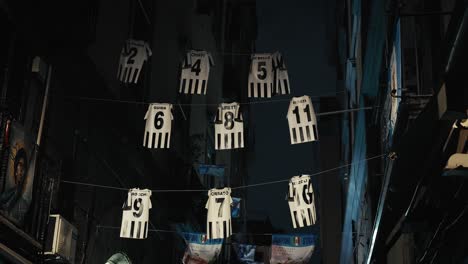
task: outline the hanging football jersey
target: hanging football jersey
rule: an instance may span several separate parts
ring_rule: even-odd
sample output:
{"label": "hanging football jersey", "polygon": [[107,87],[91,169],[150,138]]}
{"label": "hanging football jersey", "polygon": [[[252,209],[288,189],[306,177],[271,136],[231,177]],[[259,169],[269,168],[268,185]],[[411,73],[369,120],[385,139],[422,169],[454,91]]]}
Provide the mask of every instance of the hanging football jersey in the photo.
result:
{"label": "hanging football jersey", "polygon": [[123,206],[123,213],[120,233],[120,237],[127,238],[139,239],[143,239],[147,237],[148,229],[149,211],[152,207],[151,200],[151,190],[145,189],[141,190],[137,188],[129,189],[127,200]]}
{"label": "hanging football jersey", "polygon": [[273,87],[274,75],[272,63],[273,63],[272,55],[268,53],[261,54],[251,54],[251,62],[249,74],[248,79],[248,97],[264,97],[271,98],[273,91]]}
{"label": "hanging football jersey", "polygon": [[152,54],[148,44],[143,41],[130,39],[125,42],[124,46],[121,51],[120,58],[119,67],[118,71],[117,78],[124,83],[137,83],[138,79],[144,63]]}
{"label": "hanging football jersey", "polygon": [[310,97],[306,95],[299,97],[294,97],[291,99],[287,115],[290,133],[291,144],[295,144],[309,142],[318,140],[318,134],[316,117]]}
{"label": "hanging football jersey", "polygon": [[234,102],[232,103],[223,103],[219,105],[215,119],[215,149],[218,150],[228,149],[243,148],[244,146],[244,130],[242,114],[241,115],[239,103]]}
{"label": "hanging football jersey", "polygon": [[275,91],[275,94],[279,95],[290,94],[290,90],[289,79],[287,69],[282,56],[279,52],[275,52],[273,55],[273,61],[274,79],[275,83],[274,87]]}
{"label": "hanging football jersey", "polygon": [[213,59],[210,53],[206,51],[202,51],[190,50],[186,55],[182,66],[180,82],[179,93],[190,94],[206,94],[208,83],[210,67],[213,67],[214,65]]}
{"label": "hanging football jersey", "polygon": [[289,185],[288,196],[287,198],[290,210],[290,212],[294,228],[308,226],[315,224],[317,218],[316,215],[314,193],[311,180],[309,175],[303,175],[299,176],[295,176],[290,179]]}
{"label": "hanging football jersey", "polygon": [[231,205],[233,202],[231,196],[231,188],[226,187],[222,189],[212,189],[208,191],[208,200],[205,207],[208,211],[207,220],[207,233],[208,239],[214,239],[225,238],[229,237],[232,233],[231,220]]}
{"label": "hanging football jersey", "polygon": [[149,106],[144,118],[146,121],[145,131],[143,145],[148,148],[169,148],[170,144],[172,122],[173,118],[172,111],[172,104],[164,103],[153,103],[149,105]]}

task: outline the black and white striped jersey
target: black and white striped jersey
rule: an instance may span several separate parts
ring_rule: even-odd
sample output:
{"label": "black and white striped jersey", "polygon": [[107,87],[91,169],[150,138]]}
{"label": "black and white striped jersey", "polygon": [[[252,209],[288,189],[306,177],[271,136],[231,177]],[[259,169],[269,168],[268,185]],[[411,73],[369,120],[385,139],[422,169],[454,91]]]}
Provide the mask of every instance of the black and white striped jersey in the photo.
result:
{"label": "black and white striped jersey", "polygon": [[123,205],[123,213],[121,226],[120,233],[120,237],[124,238],[143,239],[147,237],[148,231],[149,211],[152,207],[151,198],[152,190],[135,188],[128,191],[127,201]]}
{"label": "black and white striped jersey", "polygon": [[217,113],[215,117],[215,149],[218,150],[244,148],[244,128],[242,115],[240,109],[239,103],[234,102],[232,103],[223,103],[218,106]]}
{"label": "black and white striped jersey", "polygon": [[121,51],[118,72],[117,77],[121,82],[126,83],[137,83],[138,79],[144,63],[152,54],[151,50],[146,42],[139,40],[130,39],[125,42],[124,46]]}
{"label": "black and white striped jersey", "polygon": [[170,144],[172,122],[173,118],[172,111],[172,104],[166,103],[153,103],[149,105],[144,118],[146,122],[143,145],[148,148],[169,148]]}
{"label": "black and white striped jersey", "polygon": [[217,189],[215,188],[208,191],[208,200],[205,207],[208,211],[207,220],[207,235],[208,239],[214,239],[225,238],[229,237],[232,233],[231,220],[231,205],[233,202],[231,196],[231,188],[226,187],[222,189]]}
{"label": "black and white striped jersey", "polygon": [[299,97],[293,97],[290,102],[288,110],[287,117],[290,133],[291,144],[295,144],[309,142],[318,140],[318,133],[316,117],[310,97],[306,95]]}
{"label": "black and white striped jersey", "polygon": [[214,66],[214,62],[212,57],[210,53],[206,51],[202,51],[190,50],[186,55],[182,66],[180,82],[179,93],[190,94],[201,94],[205,95],[207,90],[210,68]]}
{"label": "black and white striped jersey", "polygon": [[274,84],[275,95],[281,95],[290,94],[290,87],[288,74],[286,66],[283,57],[280,52],[275,52],[273,55],[273,61],[274,79],[275,83]]}
{"label": "black and white striped jersey", "polygon": [[302,175],[300,176],[295,176],[291,178],[289,183],[288,198],[288,202],[290,210],[293,226],[294,228],[307,226],[314,225],[317,219],[315,206],[315,202],[314,193],[311,180],[309,175]]}
{"label": "black and white striped jersey", "polygon": [[265,97],[270,98],[273,94],[274,73],[273,70],[273,59],[272,54],[268,53],[262,53],[258,54],[251,54],[251,60],[250,69],[248,79],[248,97]]}

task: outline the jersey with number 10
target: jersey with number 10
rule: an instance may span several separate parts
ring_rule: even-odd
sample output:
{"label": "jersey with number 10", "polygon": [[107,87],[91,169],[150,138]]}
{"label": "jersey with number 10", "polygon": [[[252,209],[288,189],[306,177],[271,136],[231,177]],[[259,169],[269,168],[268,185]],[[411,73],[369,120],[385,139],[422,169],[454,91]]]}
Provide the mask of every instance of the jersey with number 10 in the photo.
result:
{"label": "jersey with number 10", "polygon": [[288,110],[287,117],[290,133],[291,144],[295,144],[309,142],[318,140],[317,122],[315,114],[312,103],[310,97],[305,95],[300,97],[293,97],[290,102]]}
{"label": "jersey with number 10", "polygon": [[290,210],[293,226],[294,228],[308,226],[315,224],[316,220],[316,213],[315,204],[314,193],[311,180],[309,175],[302,175],[300,176],[295,176],[291,178],[289,183],[288,198],[288,202]]}
{"label": "jersey with number 10", "polygon": [[183,64],[181,74],[180,82],[179,93],[190,94],[201,94],[205,95],[207,90],[210,69],[214,64],[213,59],[209,52],[203,51],[190,50],[186,55]]}
{"label": "jersey with number 10", "polygon": [[143,41],[130,39],[125,42],[124,46],[121,51],[118,73],[117,76],[119,80],[125,83],[137,83],[138,79],[144,63],[152,54],[148,44]]}
{"label": "jersey with number 10", "polygon": [[145,131],[143,145],[148,148],[169,148],[170,144],[172,122],[173,118],[172,111],[172,104],[164,103],[153,103],[149,105],[149,106],[144,118],[146,121]]}
{"label": "jersey with number 10", "polygon": [[232,233],[231,220],[231,205],[233,202],[231,196],[231,189],[227,187],[222,189],[212,189],[208,191],[208,200],[205,207],[208,211],[207,222],[207,233],[208,239],[214,239],[225,238],[229,237]]}
{"label": "jersey with number 10", "polygon": [[242,114],[241,113],[239,103],[235,102],[231,103],[222,103],[218,108],[217,113],[215,119],[215,149],[218,150],[228,149],[243,148],[244,146],[244,130]]}

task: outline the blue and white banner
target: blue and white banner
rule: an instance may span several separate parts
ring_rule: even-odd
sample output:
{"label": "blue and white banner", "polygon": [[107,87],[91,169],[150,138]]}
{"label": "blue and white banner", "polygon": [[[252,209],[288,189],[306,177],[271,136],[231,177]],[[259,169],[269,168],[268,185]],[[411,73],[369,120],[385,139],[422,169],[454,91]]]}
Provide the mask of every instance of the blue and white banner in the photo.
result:
{"label": "blue and white banner", "polygon": [[219,177],[224,177],[224,173],[225,169],[224,166],[217,165],[199,164],[198,165],[198,174],[201,175],[209,175]]}
{"label": "blue and white banner", "polygon": [[241,198],[232,197],[233,202],[231,206],[231,217],[234,218],[239,218],[240,216],[240,206]]}
{"label": "blue and white banner", "polygon": [[202,233],[182,233],[182,235],[187,244],[187,248],[184,254],[182,261],[183,264],[207,264],[216,259],[221,251],[223,242],[223,239],[214,239],[208,240],[206,234]]}
{"label": "blue and white banner", "polygon": [[272,235],[271,257],[270,262],[272,264],[280,264],[293,263],[297,264],[308,263],[313,253],[315,246],[315,239],[314,235],[301,235]]}
{"label": "blue and white banner", "polygon": [[[264,254],[256,254],[257,249],[257,245],[241,244],[233,243],[234,250],[236,253],[238,262],[244,264],[263,264],[264,262]],[[260,253],[264,253],[262,250],[259,250],[263,252]]]}

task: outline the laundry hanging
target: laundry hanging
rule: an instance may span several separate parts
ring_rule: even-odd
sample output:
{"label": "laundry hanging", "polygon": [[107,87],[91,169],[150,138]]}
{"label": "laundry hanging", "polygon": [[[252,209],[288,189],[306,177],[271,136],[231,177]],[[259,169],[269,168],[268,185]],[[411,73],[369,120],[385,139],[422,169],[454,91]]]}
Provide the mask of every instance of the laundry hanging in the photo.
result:
{"label": "laundry hanging", "polygon": [[205,207],[208,211],[207,218],[207,235],[208,239],[213,239],[226,238],[232,235],[231,216],[231,206],[233,202],[231,195],[231,188],[226,187],[222,189],[212,189],[208,191],[208,199]]}
{"label": "laundry hanging", "polygon": [[148,108],[144,118],[146,121],[144,136],[143,145],[148,148],[169,148],[170,146],[171,133],[173,116],[172,112],[173,104],[165,103],[153,103],[148,106]]}
{"label": "laundry hanging", "polygon": [[290,132],[290,136],[291,144],[296,144],[310,142],[318,140],[318,135],[317,122],[315,112],[313,108],[312,102],[309,96],[305,95],[300,97],[293,97],[290,102],[287,114],[287,118]]}
{"label": "laundry hanging", "polygon": [[316,213],[314,193],[311,180],[310,179],[310,175],[302,175],[300,176],[295,176],[291,178],[289,184],[287,200],[289,205],[292,222],[294,228],[295,228],[313,225],[315,224],[317,218]]}
{"label": "laundry hanging", "polygon": [[209,77],[210,67],[214,67],[214,62],[212,57],[209,52],[205,51],[189,50],[186,55],[182,67],[180,81],[179,93],[188,94],[201,94],[205,95],[207,91]]}
{"label": "laundry hanging", "polygon": [[120,233],[120,237],[124,238],[143,239],[147,238],[148,231],[149,211],[152,208],[151,199],[152,190],[135,188],[128,191],[127,201],[124,203],[123,208],[122,219]]}
{"label": "laundry hanging", "polygon": [[117,77],[121,82],[126,83],[134,83],[136,84],[138,80],[145,61],[147,61],[152,54],[151,50],[148,44],[142,40],[138,40],[129,39],[125,43],[121,51],[118,72]]}
{"label": "laundry hanging", "polygon": [[244,148],[244,127],[242,115],[239,103],[234,102],[232,103],[223,103],[218,106],[217,113],[215,117],[215,149],[218,150]]}

